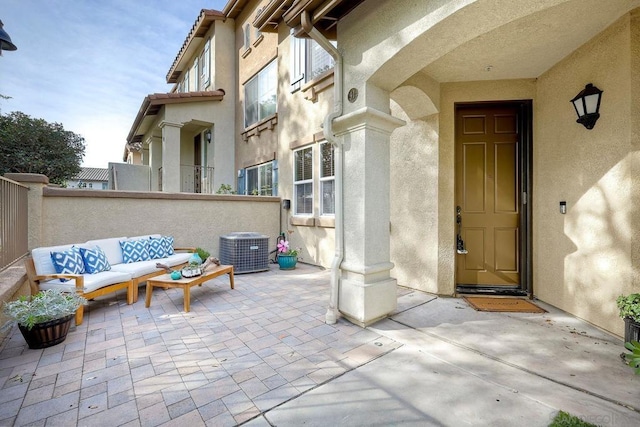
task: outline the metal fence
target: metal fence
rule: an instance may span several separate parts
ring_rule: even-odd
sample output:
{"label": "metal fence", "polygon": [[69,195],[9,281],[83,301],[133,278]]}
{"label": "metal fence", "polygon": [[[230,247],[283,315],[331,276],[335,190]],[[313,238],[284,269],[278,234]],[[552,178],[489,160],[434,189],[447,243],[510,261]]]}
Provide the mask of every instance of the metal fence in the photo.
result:
{"label": "metal fence", "polygon": [[2,177],[0,177],[0,271],[4,269],[28,253],[28,187]]}
{"label": "metal fence", "polygon": [[213,175],[214,167],[206,167],[195,165],[181,165],[181,192],[210,194],[214,193],[213,188]]}

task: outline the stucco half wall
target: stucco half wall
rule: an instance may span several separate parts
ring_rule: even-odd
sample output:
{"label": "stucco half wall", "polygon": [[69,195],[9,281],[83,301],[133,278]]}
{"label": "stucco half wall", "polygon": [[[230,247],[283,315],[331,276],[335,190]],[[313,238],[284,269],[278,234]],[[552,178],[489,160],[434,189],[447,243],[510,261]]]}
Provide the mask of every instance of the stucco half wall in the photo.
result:
{"label": "stucco half wall", "polygon": [[201,247],[217,256],[219,252],[219,237],[232,232],[257,232],[270,237],[270,246],[275,249],[275,239],[280,230],[280,198],[260,196],[232,196],[177,193],[146,193],[43,188],[41,223],[42,236],[38,246],[44,246],[84,242],[88,240],[112,237],[145,235],[157,233],[174,236],[176,247]]}

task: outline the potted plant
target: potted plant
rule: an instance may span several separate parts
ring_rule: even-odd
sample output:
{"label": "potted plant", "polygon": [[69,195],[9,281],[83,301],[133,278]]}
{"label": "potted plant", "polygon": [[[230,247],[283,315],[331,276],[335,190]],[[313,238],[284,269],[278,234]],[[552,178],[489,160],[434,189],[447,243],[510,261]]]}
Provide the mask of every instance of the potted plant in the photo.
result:
{"label": "potted plant", "polygon": [[625,320],[625,342],[640,341],[640,296],[639,292],[634,294],[624,295],[619,296],[616,301],[619,311],[619,316]]}
{"label": "potted plant", "polygon": [[291,249],[288,241],[283,239],[278,241],[277,248],[278,253],[277,256],[277,260],[281,270],[290,270],[295,268],[297,262],[297,258],[298,252],[296,249]]}
{"label": "potted plant", "polygon": [[640,375],[640,343],[637,341],[630,342],[626,342],[625,347],[632,353],[623,353],[625,359],[628,365],[633,368],[636,375]]}
{"label": "potted plant", "polygon": [[38,349],[52,346],[64,341],[76,312],[80,306],[88,302],[85,298],[74,293],[68,293],[55,289],[50,289],[39,292],[31,297],[21,296],[16,300],[4,303],[3,313],[11,319],[4,327],[5,329],[14,323],[17,323],[22,334],[30,349]]}

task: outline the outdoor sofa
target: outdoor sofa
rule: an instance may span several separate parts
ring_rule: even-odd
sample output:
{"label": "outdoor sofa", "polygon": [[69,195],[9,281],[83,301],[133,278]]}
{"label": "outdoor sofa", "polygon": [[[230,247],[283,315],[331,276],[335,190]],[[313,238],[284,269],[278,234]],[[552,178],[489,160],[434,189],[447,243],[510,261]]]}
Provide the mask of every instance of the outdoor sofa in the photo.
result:
{"label": "outdoor sofa", "polygon": [[[32,296],[41,290],[56,288],[71,292],[75,292],[89,300],[123,289],[127,289],[127,305],[138,301],[138,285],[150,278],[166,273],[164,269],[156,267],[157,262],[177,269],[186,264],[195,248],[174,248],[172,237],[156,234],[133,237],[123,237],[92,240],[82,243],[36,248],[31,251],[31,257],[26,259],[26,269]],[[83,322],[83,305],[76,311],[76,326]]]}

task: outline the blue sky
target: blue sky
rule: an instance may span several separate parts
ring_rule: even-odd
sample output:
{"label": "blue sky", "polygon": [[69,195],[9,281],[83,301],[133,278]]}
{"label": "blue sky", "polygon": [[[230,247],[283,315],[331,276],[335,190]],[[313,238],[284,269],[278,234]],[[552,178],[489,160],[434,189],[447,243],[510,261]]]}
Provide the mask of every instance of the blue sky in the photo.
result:
{"label": "blue sky", "polygon": [[18,51],[4,51],[0,61],[0,94],[12,97],[6,100],[0,98],[0,113],[6,114],[12,111],[21,111],[33,117],[63,124],[65,129],[85,137],[86,149],[82,166],[107,168],[109,162],[121,162],[127,135],[144,97],[150,93],[167,92],[172,88],[165,81],[167,72],[199,13],[202,8],[222,10],[228,0],[2,0],[0,18]]}

